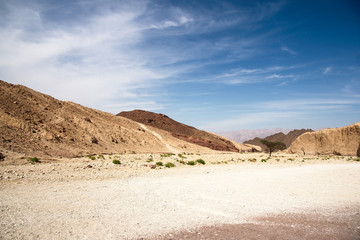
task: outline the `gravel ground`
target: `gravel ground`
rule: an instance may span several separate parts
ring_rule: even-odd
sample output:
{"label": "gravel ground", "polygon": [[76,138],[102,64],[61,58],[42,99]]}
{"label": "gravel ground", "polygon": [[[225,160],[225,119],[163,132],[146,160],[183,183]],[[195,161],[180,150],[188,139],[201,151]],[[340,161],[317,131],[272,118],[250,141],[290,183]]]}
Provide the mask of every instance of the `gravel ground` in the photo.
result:
{"label": "gravel ground", "polygon": [[[76,179],[67,182],[57,181],[13,181],[2,181],[0,188],[0,239],[162,239],[177,239],[189,232],[204,231],[210,234],[200,238],[190,236],[186,239],[217,239],[209,229],[215,230],[219,233],[239,234],[238,229],[250,229],[249,232],[259,230],[258,234],[270,237],[281,229],[271,228],[274,224],[290,220],[280,216],[293,216],[293,222],[301,222],[305,219],[313,219],[310,214],[316,214],[318,220],[309,223],[309,228],[328,224],[320,219],[346,219],[355,219],[354,221],[344,220],[351,234],[342,239],[350,239],[360,226],[359,222],[360,190],[360,163],[345,163],[307,164],[300,165],[292,164],[259,164],[209,165],[190,168],[186,167],[144,172],[135,177],[114,178],[99,180]],[[336,239],[336,234],[344,228],[335,227],[329,239]],[[268,229],[254,228],[254,224],[260,224]],[[309,239],[314,235],[303,235]],[[324,233],[320,236],[328,236]]]}

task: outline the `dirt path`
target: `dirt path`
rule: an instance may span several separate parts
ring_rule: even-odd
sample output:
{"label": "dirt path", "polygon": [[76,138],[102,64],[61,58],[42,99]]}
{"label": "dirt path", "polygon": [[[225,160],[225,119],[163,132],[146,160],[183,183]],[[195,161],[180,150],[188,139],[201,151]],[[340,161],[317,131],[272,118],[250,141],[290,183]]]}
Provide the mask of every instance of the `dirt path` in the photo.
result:
{"label": "dirt path", "polygon": [[[10,182],[0,185],[0,239],[123,239],[156,238],[176,231],[193,230],[202,227],[224,224],[231,226],[240,226],[235,224],[253,224],[257,218],[269,217],[275,214],[281,215],[317,213],[322,216],[340,218],[350,212],[356,220],[350,228],[353,232],[360,228],[359,214],[360,198],[360,163],[349,163],[345,164],[321,164],[296,166],[262,165],[216,165],[192,168],[177,168],[160,171],[152,171],[139,177],[122,179],[60,182],[26,182],[18,184]],[[204,234],[205,238],[195,237],[189,239],[221,239]],[[310,227],[309,231],[315,229]]]}
{"label": "dirt path", "polygon": [[151,133],[161,141],[167,148],[171,153],[175,153],[176,154],[180,152],[179,150],[175,148],[165,141],[163,139],[161,135],[153,131],[148,129],[144,124],[139,123],[140,126],[145,130]]}

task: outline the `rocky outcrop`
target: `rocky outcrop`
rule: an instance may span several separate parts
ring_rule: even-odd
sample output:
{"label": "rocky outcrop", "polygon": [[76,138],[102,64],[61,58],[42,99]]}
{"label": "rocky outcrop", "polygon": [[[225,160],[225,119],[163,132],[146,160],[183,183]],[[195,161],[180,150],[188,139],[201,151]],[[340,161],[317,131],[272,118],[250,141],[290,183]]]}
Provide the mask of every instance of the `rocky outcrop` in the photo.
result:
{"label": "rocky outcrop", "polygon": [[[295,129],[296,130],[291,131],[287,134],[285,134],[281,132],[271,135],[265,138],[262,138],[268,141],[275,142],[281,142],[285,144],[287,148],[288,148],[295,139],[299,136],[307,132],[313,132],[313,130],[309,129],[303,129],[299,130]],[[268,148],[263,144],[261,142],[262,139],[257,137],[253,139],[248,141],[245,141],[244,144],[250,144],[259,146],[264,150]]]}
{"label": "rocky outcrop", "polygon": [[133,110],[135,111],[122,112],[116,115],[128,118],[135,121],[160,129],[170,132],[173,136],[179,139],[195,144],[215,150],[222,151],[229,151],[233,152],[246,151],[251,151],[251,147],[245,146],[241,144],[237,144],[227,139],[211,133],[204,131],[199,130],[193,127],[183,124],[172,119],[165,115],[146,111],[142,110]]}
{"label": "rocky outcrop", "polygon": [[326,129],[310,133],[306,133],[297,138],[291,145],[288,149],[290,153],[313,154],[332,154],[339,155],[360,156],[360,122],[344,127],[340,128]]}

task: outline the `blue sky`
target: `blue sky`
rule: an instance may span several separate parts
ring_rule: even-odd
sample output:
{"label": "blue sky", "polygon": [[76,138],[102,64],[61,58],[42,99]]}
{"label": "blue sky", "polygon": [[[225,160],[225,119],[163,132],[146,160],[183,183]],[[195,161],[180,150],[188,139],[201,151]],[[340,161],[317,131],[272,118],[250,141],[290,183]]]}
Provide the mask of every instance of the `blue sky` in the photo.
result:
{"label": "blue sky", "polygon": [[127,110],[140,109],[163,113],[179,121],[201,129],[216,132],[244,129],[290,128],[309,128],[340,127],[360,121],[360,4],[357,0],[295,1],[126,1],[97,0],[66,1],[0,0],[0,79],[13,83],[21,84],[63,100],[73,101],[86,106],[114,113]]}

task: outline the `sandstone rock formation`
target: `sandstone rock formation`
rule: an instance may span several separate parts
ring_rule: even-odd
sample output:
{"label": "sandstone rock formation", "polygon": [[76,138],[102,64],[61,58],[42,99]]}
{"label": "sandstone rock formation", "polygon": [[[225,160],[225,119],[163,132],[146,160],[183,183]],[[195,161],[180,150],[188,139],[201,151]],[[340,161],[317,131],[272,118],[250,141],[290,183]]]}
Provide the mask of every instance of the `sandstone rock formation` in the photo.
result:
{"label": "sandstone rock formation", "polygon": [[306,133],[298,137],[291,145],[287,150],[292,153],[313,154],[332,154],[341,155],[360,156],[360,122],[344,127],[330,129],[326,129],[314,132]]}
{"label": "sandstone rock formation", "polygon": [[175,148],[179,151],[196,152],[211,151],[208,149],[197,146],[173,137],[167,132],[149,127],[148,130],[143,129],[140,124],[131,120],[108,113],[84,107],[76,103],[60,101],[52,97],[35,91],[20,85],[15,85],[0,81],[0,149],[26,154],[71,157],[88,154],[138,152],[169,152]]}
{"label": "sandstone rock formation", "polygon": [[240,144],[235,143],[229,140],[209,132],[199,130],[195,128],[178,122],[172,119],[165,115],[146,111],[142,110],[133,110],[135,111],[123,112],[116,115],[120,116],[125,117],[143,124],[167,131],[171,133],[175,137],[182,140],[192,143],[215,150],[236,152],[243,151],[251,151],[251,147]]}
{"label": "sandstone rock formation", "polygon": [[[304,133],[309,132],[313,132],[313,130],[309,129],[303,129],[299,130],[295,129],[296,130],[291,131],[287,134],[285,134],[281,132],[271,135],[267,137],[263,138],[264,139],[268,141],[275,142],[282,142],[286,145],[287,149],[296,138]],[[256,138],[244,142],[244,144],[250,144],[260,146],[262,150],[264,150],[268,148],[263,144],[261,142],[262,139],[257,137]]]}

